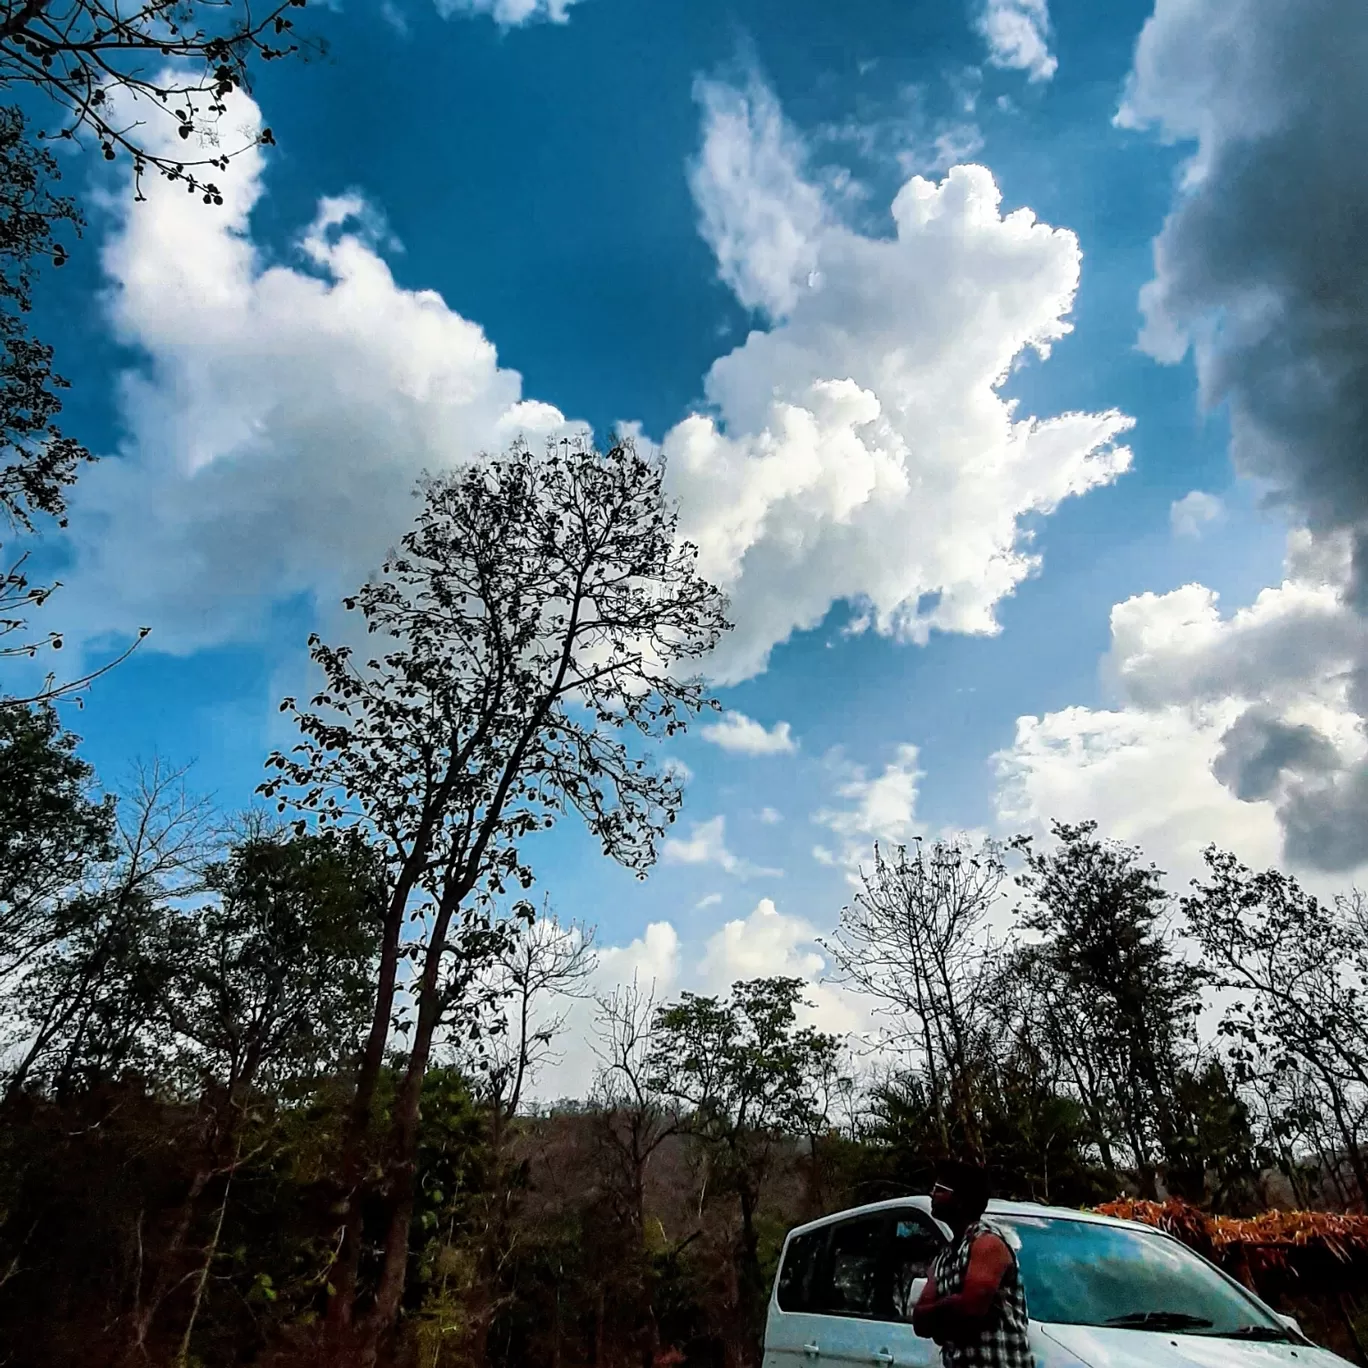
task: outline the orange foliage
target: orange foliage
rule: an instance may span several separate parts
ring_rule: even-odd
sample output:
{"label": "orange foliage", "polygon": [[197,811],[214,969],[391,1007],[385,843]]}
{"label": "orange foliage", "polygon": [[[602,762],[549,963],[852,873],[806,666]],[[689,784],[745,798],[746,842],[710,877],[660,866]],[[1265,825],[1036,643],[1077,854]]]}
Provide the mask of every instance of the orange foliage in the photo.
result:
{"label": "orange foliage", "polygon": [[1122,1199],[1095,1208],[1100,1213],[1143,1223],[1161,1229],[1236,1273],[1276,1267],[1296,1273],[1307,1257],[1322,1252],[1344,1265],[1368,1261],[1368,1216],[1319,1212],[1270,1210],[1252,1218],[1213,1217],[1188,1204],[1175,1200],[1164,1202]]}

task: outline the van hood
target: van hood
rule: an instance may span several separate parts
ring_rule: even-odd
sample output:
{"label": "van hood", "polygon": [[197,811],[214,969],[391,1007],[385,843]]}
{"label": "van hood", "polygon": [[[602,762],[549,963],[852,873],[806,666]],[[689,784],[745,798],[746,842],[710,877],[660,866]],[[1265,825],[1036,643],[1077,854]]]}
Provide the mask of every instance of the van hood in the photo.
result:
{"label": "van hood", "polygon": [[1328,1350],[1300,1343],[1245,1341],[1219,1337],[1088,1326],[1049,1324],[1039,1326],[1043,1334],[1091,1368],[1346,1368],[1346,1361]]}

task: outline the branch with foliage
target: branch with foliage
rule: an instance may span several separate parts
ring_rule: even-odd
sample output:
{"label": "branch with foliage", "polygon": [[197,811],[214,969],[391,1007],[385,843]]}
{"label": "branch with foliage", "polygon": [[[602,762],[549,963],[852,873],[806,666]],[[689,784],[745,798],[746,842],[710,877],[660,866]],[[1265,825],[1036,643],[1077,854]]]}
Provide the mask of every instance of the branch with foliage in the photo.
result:
{"label": "branch with foliage", "polygon": [[1236,1082],[1273,1101],[1272,1130],[1286,1167],[1295,1170],[1294,1148],[1312,1148],[1332,1183],[1345,1168],[1361,1201],[1368,1192],[1368,903],[1359,892],[1325,904],[1280,870],[1254,872],[1229,853],[1211,849],[1205,853],[1208,874],[1181,903],[1187,926],[1202,949],[1209,982],[1233,995],[1219,1028]]}
{"label": "branch with foliage", "polygon": [[[306,0],[283,0],[255,10],[248,0],[151,0],[126,6],[110,0],[5,0],[0,6],[0,90],[33,89],[60,107],[64,116],[55,136],[66,141],[92,137],[105,158],[113,161],[121,150],[131,157],[136,185],[150,169],[185,185],[208,203],[222,203],[221,191],[205,173],[226,169],[230,160],[248,147],[272,140],[270,130],[223,145],[222,128],[233,93],[250,86],[252,67],[300,52],[291,12]],[[164,139],[144,132],[147,115],[168,121],[187,150],[183,156],[154,150]]]}

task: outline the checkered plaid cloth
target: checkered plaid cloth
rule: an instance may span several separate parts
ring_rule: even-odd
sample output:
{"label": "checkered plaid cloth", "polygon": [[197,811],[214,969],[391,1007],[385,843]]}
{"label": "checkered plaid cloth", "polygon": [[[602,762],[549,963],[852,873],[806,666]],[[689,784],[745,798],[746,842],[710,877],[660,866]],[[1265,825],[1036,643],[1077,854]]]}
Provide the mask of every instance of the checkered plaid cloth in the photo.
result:
{"label": "checkered plaid cloth", "polygon": [[1012,1261],[1005,1273],[985,1323],[971,1339],[946,1342],[941,1345],[943,1368],[1033,1368],[1034,1361],[1029,1342],[1028,1312],[1013,1243],[1004,1231],[987,1221],[979,1221],[939,1254],[932,1269],[938,1297],[962,1292],[973,1243],[982,1234],[991,1234],[1002,1240],[1012,1254]]}

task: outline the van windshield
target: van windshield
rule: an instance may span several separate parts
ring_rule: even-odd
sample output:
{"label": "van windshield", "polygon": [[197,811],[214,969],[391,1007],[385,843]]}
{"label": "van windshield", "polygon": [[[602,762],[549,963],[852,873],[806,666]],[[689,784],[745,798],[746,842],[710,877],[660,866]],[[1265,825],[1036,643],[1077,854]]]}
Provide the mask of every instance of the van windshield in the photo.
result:
{"label": "van windshield", "polygon": [[1215,1269],[1174,1240],[1159,1234],[1069,1219],[993,1216],[994,1223],[1019,1236],[1018,1260],[1031,1318],[1041,1322],[1276,1340],[1292,1338],[1284,1326]]}

